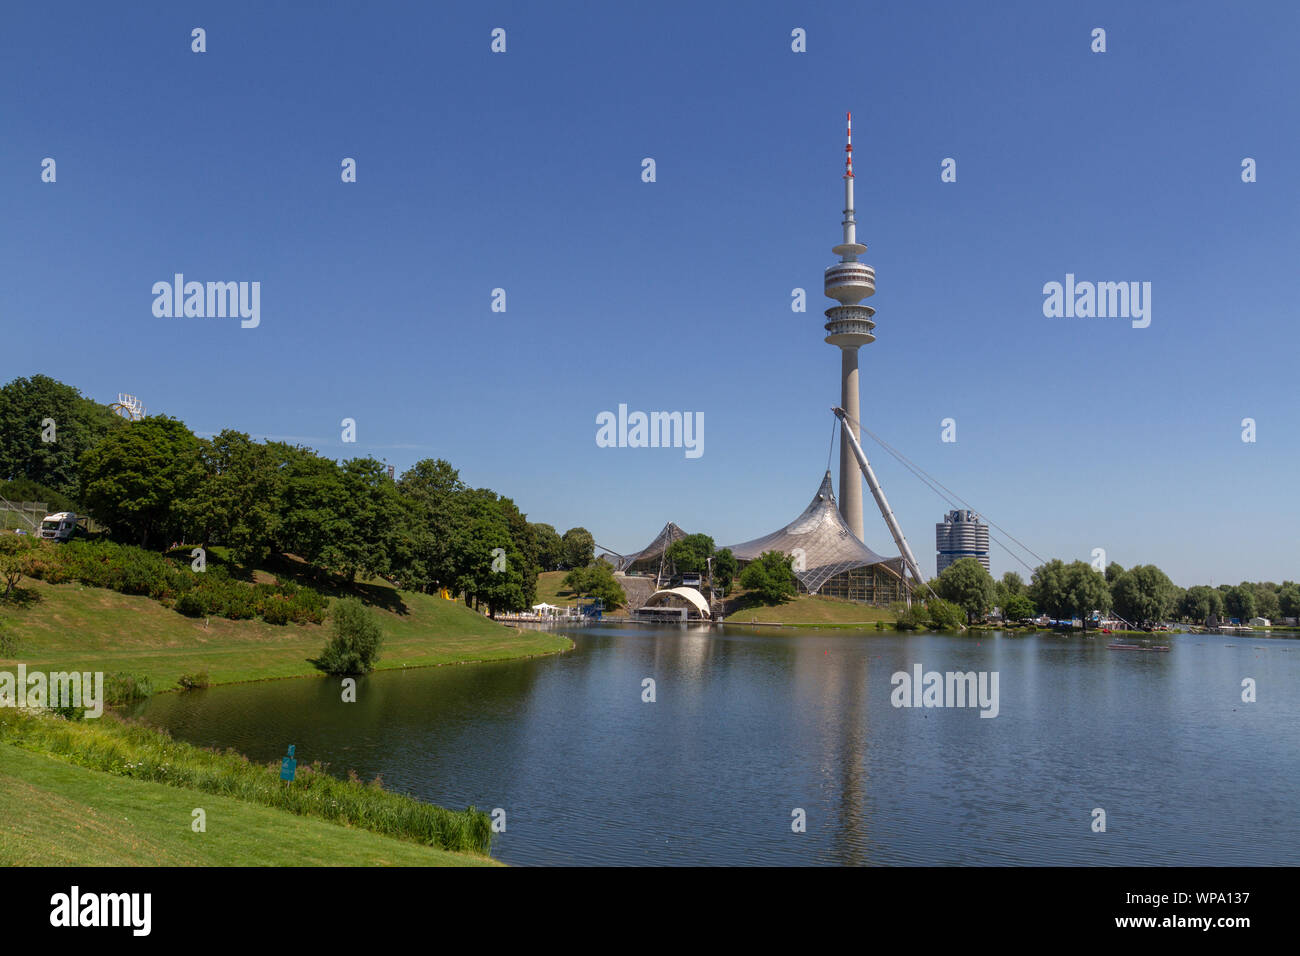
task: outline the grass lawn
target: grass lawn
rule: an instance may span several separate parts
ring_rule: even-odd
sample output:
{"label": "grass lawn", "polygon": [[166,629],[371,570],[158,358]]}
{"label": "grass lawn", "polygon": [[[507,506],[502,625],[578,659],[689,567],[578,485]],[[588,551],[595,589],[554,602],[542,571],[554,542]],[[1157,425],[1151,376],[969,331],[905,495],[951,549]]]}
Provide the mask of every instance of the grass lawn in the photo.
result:
{"label": "grass lawn", "polygon": [[[66,866],[71,865],[163,865],[167,866],[330,865],[474,866],[499,864],[482,856],[453,853],[221,796],[91,770],[5,744],[0,746],[0,865]],[[195,833],[190,828],[195,807],[206,810],[206,833]]]}
{"label": "grass lawn", "polygon": [[890,610],[822,596],[800,594],[786,604],[775,606],[757,606],[740,609],[728,615],[724,620],[729,623],[776,623],[801,626],[841,628],[860,627],[874,627],[877,621],[891,623],[896,619]]}
{"label": "grass lawn", "polygon": [[[31,670],[123,671],[151,678],[155,692],[173,689],[181,675],[206,670],[212,684],[319,675],[307,659],[317,657],[329,635],[328,625],[271,625],[259,620],[193,619],[144,596],[133,596],[74,583],[52,585],[38,580],[22,579],[31,599],[24,606],[6,607],[1,614],[5,625],[20,641],[15,659],[0,659],[0,669],[12,670],[19,660]],[[524,657],[559,652],[573,646],[567,638],[549,632],[505,627],[469,609],[459,601],[387,588],[387,600],[373,610],[384,632],[378,670]]]}
{"label": "grass lawn", "polygon": [[567,590],[563,590],[562,583],[567,571],[554,571],[539,573],[537,584],[537,603],[547,603],[561,607],[575,605],[579,602],[577,596]]}

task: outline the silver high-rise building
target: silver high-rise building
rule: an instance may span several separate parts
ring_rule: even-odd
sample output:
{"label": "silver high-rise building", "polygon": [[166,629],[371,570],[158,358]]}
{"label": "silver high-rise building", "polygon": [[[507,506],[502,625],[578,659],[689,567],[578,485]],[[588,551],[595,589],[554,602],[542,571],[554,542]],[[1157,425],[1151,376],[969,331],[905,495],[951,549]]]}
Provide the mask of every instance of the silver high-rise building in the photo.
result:
{"label": "silver high-rise building", "polygon": [[979,514],[968,510],[953,510],[946,515],[943,522],[936,525],[936,573],[941,573],[950,565],[963,557],[975,557],[986,570],[990,570],[989,551],[989,527],[981,522]]}

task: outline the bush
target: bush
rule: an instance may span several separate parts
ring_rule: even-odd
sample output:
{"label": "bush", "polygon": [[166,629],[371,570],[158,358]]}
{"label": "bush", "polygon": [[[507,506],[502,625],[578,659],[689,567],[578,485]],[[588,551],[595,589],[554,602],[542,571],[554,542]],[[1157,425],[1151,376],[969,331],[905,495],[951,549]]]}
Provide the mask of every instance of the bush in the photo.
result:
{"label": "bush", "polygon": [[740,581],[741,587],[749,591],[764,605],[778,605],[784,603],[797,594],[797,581],[792,568],[792,558],[776,551],[765,551],[758,559],[749,563],[741,574]]}
{"label": "bush", "polygon": [[192,571],[187,551],[182,553],[179,563],[140,548],[104,540],[70,542],[58,546],[22,543],[22,539],[10,536],[20,544],[10,544],[5,537],[0,537],[0,554],[28,547],[26,575],[54,584],[75,581],[128,594],[147,595],[190,617],[219,616],[239,620],[264,616],[272,624],[323,623],[327,601],[319,592],[288,582],[277,585],[254,585],[233,577],[225,564],[210,563],[202,574]]}
{"label": "bush", "polygon": [[202,617],[206,615],[206,610],[202,595],[196,590],[187,591],[179,596],[174,605],[174,609],[184,615],[192,617]]}
{"label": "bush", "polygon": [[922,605],[918,602],[908,605],[902,602],[895,602],[890,608],[895,617],[895,628],[899,630],[916,630],[925,627],[928,623],[929,617]]}
{"label": "bush", "polygon": [[966,615],[962,608],[951,602],[940,598],[931,598],[925,605],[925,611],[928,616],[930,626],[937,630],[961,630],[965,622]]}
{"label": "bush", "polygon": [[356,597],[337,600],[332,611],[333,636],[324,649],[319,660],[313,662],[317,668],[331,675],[344,675],[369,673],[378,659],[378,651],[381,641],[381,632],[378,624],[362,603]]}
{"label": "bush", "polygon": [[105,704],[119,705],[150,697],[153,693],[151,681],[147,676],[136,675],[125,672],[115,672],[105,676]]}
{"label": "bush", "polygon": [[178,680],[178,685],[184,690],[202,689],[209,687],[209,676],[207,670],[204,669],[192,674],[182,674]]}

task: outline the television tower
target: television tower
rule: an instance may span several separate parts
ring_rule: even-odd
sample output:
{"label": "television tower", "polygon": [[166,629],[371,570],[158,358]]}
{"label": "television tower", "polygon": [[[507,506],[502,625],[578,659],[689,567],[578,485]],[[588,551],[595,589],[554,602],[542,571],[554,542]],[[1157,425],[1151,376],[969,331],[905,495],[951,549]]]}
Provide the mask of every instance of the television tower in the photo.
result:
{"label": "television tower", "polygon": [[[841,348],[841,406],[847,413],[851,428],[860,442],[860,435],[856,423],[861,420],[858,359],[858,348],[874,341],[874,309],[858,303],[875,294],[875,273],[871,266],[858,262],[858,257],[866,252],[866,246],[857,242],[854,203],[854,177],[852,161],[851,113],[847,113],[846,166],[844,176],[845,201],[842,244],[833,247],[833,253],[840,256],[840,261],[825,270],[824,294],[839,303],[825,311],[826,342]],[[849,442],[841,442],[839,510],[850,530],[862,541],[863,535],[862,478]]]}

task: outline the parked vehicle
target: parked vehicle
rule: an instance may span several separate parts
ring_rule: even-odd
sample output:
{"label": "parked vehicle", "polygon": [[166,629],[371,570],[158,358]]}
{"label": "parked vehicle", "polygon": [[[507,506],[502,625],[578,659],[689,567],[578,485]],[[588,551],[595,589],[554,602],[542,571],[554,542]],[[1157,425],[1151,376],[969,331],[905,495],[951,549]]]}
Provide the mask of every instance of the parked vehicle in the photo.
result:
{"label": "parked vehicle", "polygon": [[41,524],[40,531],[40,538],[65,542],[71,539],[77,528],[77,514],[70,512],[61,512],[46,515]]}

